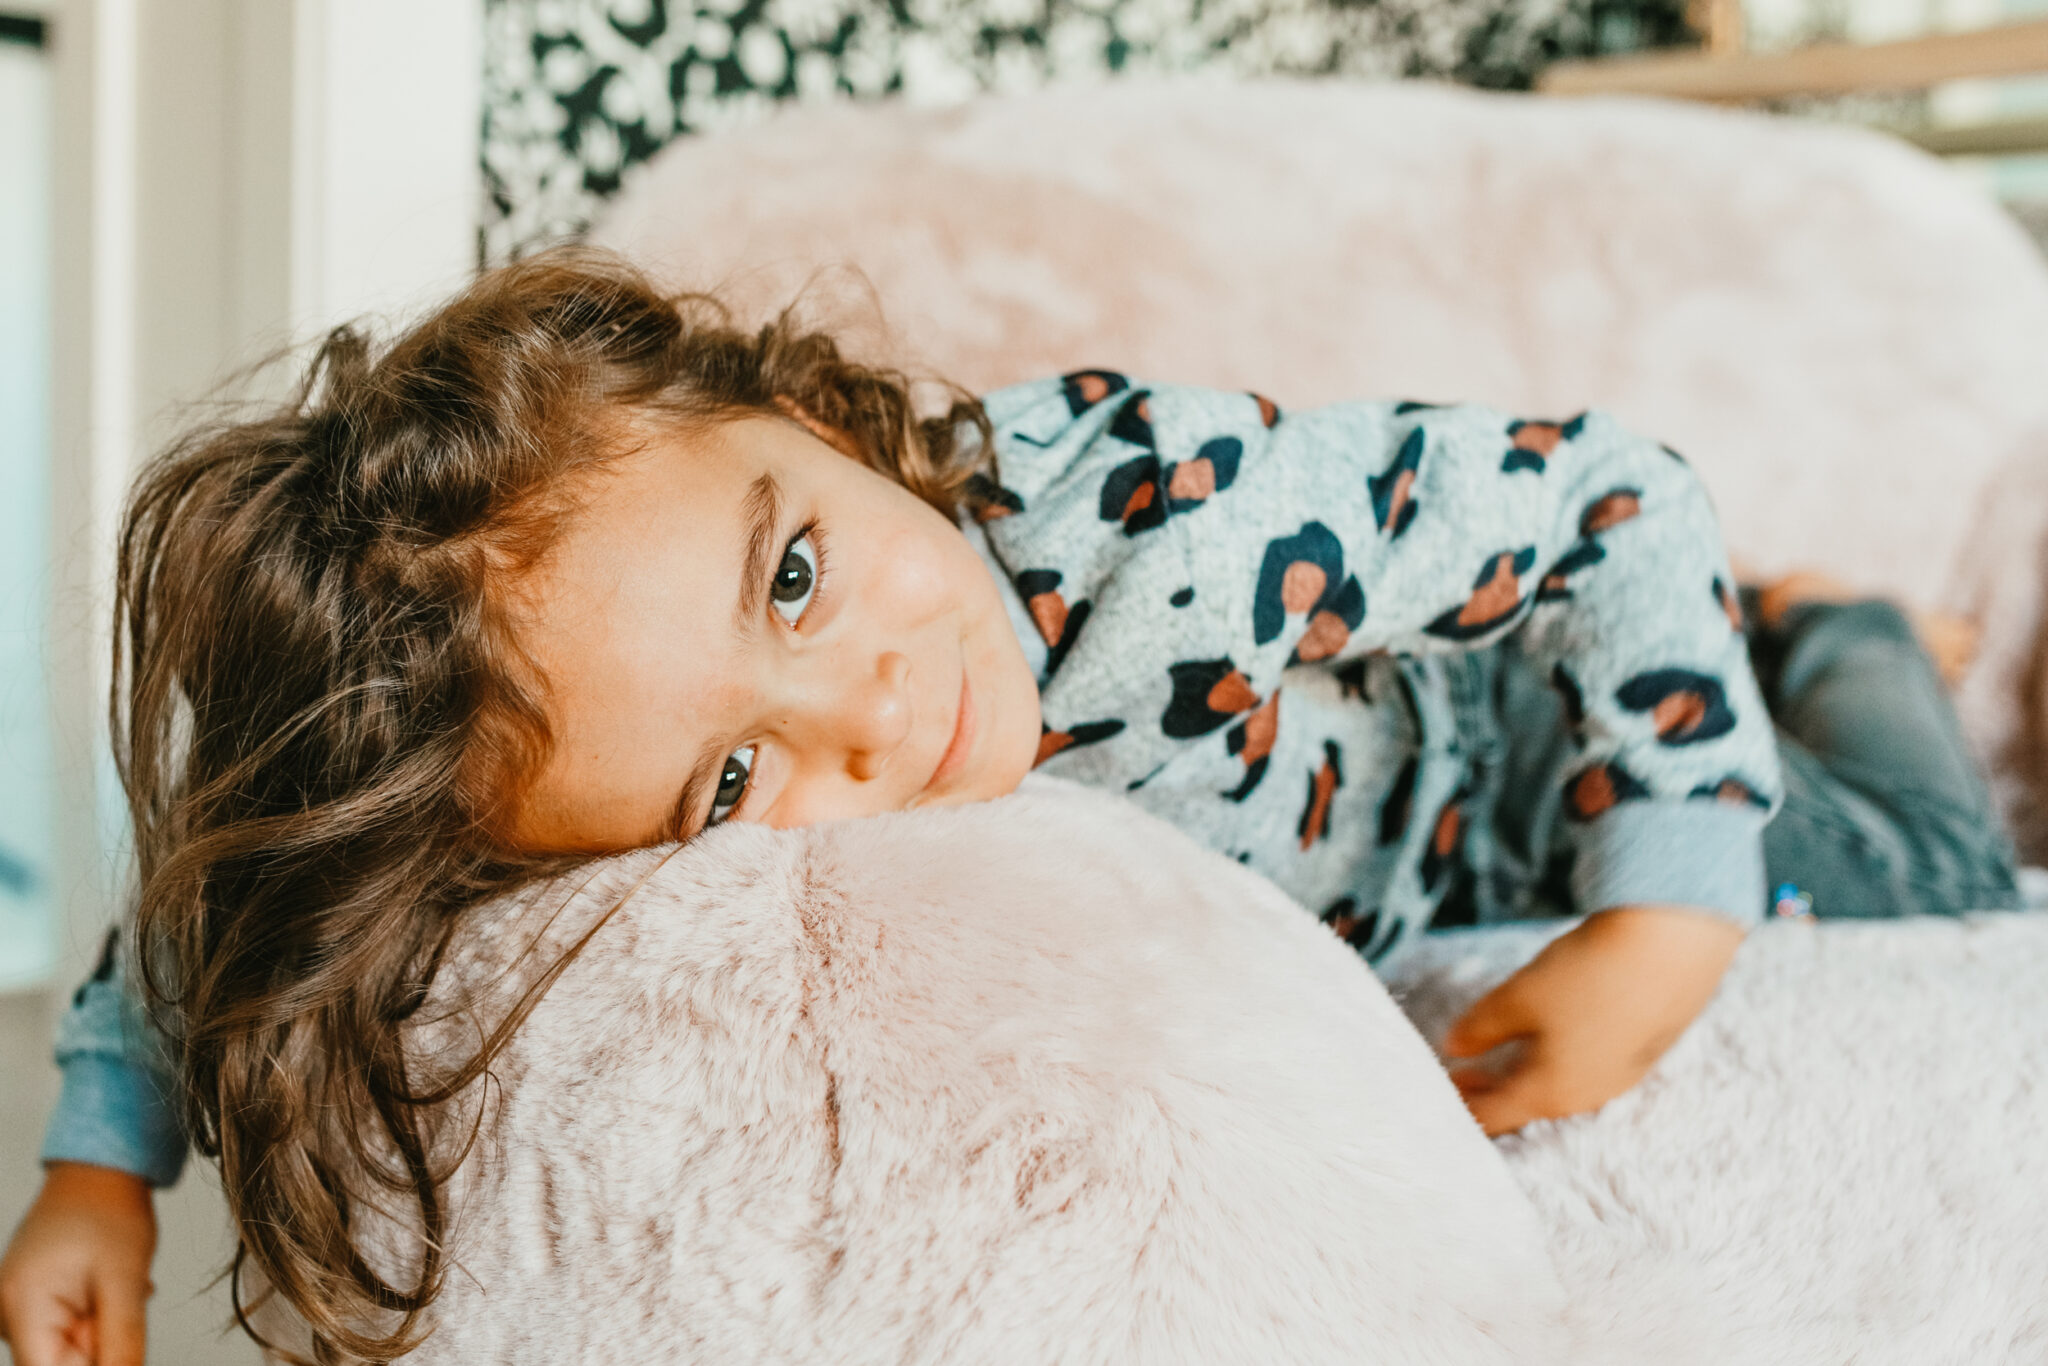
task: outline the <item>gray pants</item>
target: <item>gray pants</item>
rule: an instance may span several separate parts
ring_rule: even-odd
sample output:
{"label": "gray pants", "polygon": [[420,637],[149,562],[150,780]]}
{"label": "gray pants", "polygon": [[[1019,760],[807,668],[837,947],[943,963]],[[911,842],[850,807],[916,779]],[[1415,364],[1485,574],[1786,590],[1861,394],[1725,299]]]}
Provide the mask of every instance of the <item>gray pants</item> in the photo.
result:
{"label": "gray pants", "polygon": [[2018,906],[2014,849],[1964,741],[1945,687],[1902,614],[1885,602],[1804,604],[1789,610],[1780,629],[1750,628],[1752,658],[1776,725],[1786,787],[1785,805],[1765,831],[1766,870],[1773,884],[1795,883],[1822,916],[1877,917]]}

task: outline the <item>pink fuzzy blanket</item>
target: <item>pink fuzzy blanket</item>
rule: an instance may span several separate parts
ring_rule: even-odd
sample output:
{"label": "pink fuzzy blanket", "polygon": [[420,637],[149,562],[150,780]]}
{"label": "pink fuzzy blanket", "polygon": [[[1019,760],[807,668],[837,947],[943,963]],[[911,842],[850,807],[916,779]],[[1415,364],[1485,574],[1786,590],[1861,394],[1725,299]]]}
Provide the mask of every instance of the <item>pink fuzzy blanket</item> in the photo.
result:
{"label": "pink fuzzy blanket", "polygon": [[[1489,1145],[1465,1115],[1429,1048],[1360,960],[1267,883],[1112,796],[1039,778],[997,802],[792,831],[734,826],[685,849],[636,852],[485,915],[443,975],[420,1046],[445,1062],[537,969],[608,907],[620,907],[550,991],[464,1108],[482,1127],[454,1188],[453,1268],[419,1362],[934,1363],[1484,1363],[2020,1366],[2048,1352],[2048,1092],[2035,1077],[2048,1044],[2048,915],[2009,913],[1958,923],[1772,924],[1751,937],[1713,1006],[1642,1085],[1598,1112]],[[1432,1029],[1541,942],[1541,933],[1482,932],[1431,941],[1394,975],[1414,1015]]]}

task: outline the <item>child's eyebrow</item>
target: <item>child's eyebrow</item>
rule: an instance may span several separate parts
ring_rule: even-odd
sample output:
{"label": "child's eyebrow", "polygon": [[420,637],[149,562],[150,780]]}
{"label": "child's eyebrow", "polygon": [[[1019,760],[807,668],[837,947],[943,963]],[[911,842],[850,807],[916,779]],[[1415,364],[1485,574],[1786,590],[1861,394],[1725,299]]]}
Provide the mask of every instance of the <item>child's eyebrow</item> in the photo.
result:
{"label": "child's eyebrow", "polygon": [[735,629],[744,632],[758,619],[767,590],[774,535],[781,516],[781,492],[772,472],[765,472],[754,480],[741,504],[746,532],[745,548],[734,618]]}

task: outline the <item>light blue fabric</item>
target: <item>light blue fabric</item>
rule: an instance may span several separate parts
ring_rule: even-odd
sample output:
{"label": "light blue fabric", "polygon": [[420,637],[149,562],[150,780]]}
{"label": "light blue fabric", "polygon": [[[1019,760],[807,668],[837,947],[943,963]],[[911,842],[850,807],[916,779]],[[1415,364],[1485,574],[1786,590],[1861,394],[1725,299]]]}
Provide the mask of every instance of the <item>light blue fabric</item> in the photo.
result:
{"label": "light blue fabric", "polygon": [[58,1031],[55,1053],[64,1078],[60,1097],[45,1132],[41,1160],[88,1163],[133,1173],[157,1187],[173,1185],[181,1173],[188,1147],[173,1098],[175,1083],[159,1036],[150,1025],[136,995],[128,988],[126,955],[111,931],[98,971],[78,989]]}
{"label": "light blue fabric", "polygon": [[1761,833],[1765,822],[1761,812],[1742,807],[1702,802],[1679,808],[1643,802],[1620,805],[1580,837],[1570,879],[1574,907],[1602,908],[1626,905],[1763,906],[1766,880]]}

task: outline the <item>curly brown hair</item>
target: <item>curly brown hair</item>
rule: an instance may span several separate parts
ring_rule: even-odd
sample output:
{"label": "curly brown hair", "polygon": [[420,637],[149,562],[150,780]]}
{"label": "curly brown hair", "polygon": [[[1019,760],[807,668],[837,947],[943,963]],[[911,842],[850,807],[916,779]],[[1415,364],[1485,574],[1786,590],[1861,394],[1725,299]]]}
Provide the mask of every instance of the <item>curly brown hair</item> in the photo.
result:
{"label": "curly brown hair", "polygon": [[[693,425],[795,406],[847,440],[842,445],[937,508],[952,514],[988,441],[988,420],[970,395],[948,388],[949,411],[920,419],[904,374],[857,363],[789,311],[757,330],[743,329],[708,295],[669,296],[618,259],[570,248],[491,272],[380,350],[351,327],[330,333],[289,403],[186,435],[141,471],[126,513],[119,553],[113,728],[139,856],[138,944],[144,988],[178,1059],[188,1133],[218,1163],[239,1236],[233,1264],[235,1314],[251,1336],[248,1270],[310,1327],[315,1360],[387,1361],[414,1347],[447,1266],[433,1108],[479,1077],[567,955],[461,1059],[439,1060],[427,1078],[403,1036],[467,907],[563,870],[564,859],[511,850],[496,832],[550,744],[541,688],[507,630],[505,578],[543,553],[570,511],[569,481],[621,452],[622,416]],[[364,1212],[396,1201],[417,1218],[421,1256],[396,1285],[357,1246]]]}

